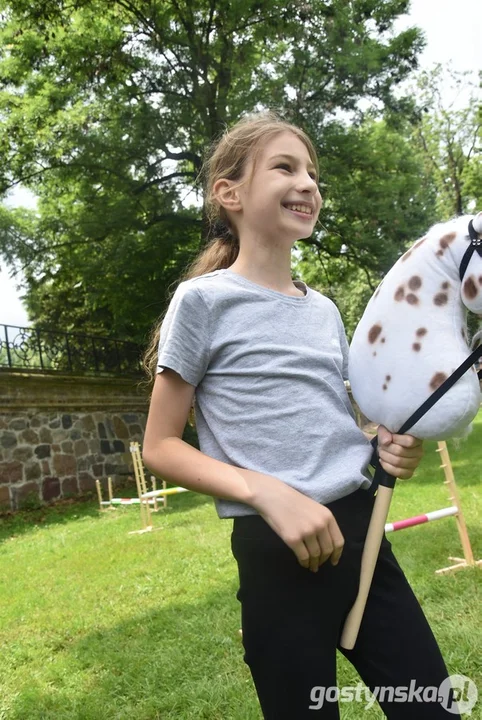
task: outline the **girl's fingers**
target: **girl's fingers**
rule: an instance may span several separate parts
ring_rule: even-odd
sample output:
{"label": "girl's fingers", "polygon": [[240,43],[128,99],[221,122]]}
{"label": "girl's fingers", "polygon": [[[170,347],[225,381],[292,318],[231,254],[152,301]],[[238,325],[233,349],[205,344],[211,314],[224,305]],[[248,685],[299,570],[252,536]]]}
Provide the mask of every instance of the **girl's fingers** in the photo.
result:
{"label": "girl's fingers", "polygon": [[382,451],[379,455],[381,461],[388,464],[404,469],[416,469],[419,459],[418,457],[414,458],[409,458],[398,456],[386,451]]}
{"label": "girl's fingers", "polygon": [[405,479],[411,478],[413,474],[415,469],[414,467],[408,468],[404,468],[399,465],[393,465],[384,461],[380,457],[380,463],[383,469],[390,475],[396,478]]}

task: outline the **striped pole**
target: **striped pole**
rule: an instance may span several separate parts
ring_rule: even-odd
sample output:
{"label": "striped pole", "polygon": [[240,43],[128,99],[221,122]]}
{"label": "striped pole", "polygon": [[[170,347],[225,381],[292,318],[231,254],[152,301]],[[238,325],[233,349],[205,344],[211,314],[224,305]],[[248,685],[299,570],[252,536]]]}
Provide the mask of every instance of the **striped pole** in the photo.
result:
{"label": "striped pole", "polygon": [[455,505],[450,507],[430,512],[410,518],[394,522],[385,524],[385,533],[387,533],[422,524],[432,521],[455,515],[458,513],[458,509]]}
{"label": "striped pole", "polygon": [[148,499],[161,496],[166,496],[180,493],[185,492],[189,492],[188,488],[178,487],[172,487],[174,488],[169,488],[161,490],[156,490],[148,492],[142,494],[142,499]]}

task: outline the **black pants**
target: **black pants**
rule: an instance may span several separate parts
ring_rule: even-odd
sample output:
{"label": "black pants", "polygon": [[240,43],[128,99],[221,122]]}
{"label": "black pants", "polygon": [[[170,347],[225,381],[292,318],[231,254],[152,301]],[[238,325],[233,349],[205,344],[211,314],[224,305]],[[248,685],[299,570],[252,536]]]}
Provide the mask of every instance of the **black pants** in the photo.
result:
{"label": "black pants", "polygon": [[[244,660],[250,668],[265,720],[299,720],[316,717],[333,720],[339,718],[339,706],[351,691],[341,689],[340,704],[336,700],[336,647],[353,664],[365,684],[377,694],[379,703],[389,720],[434,720],[460,717],[451,701],[429,701],[436,691],[419,688],[438,688],[448,673],[436,641],[421,608],[392,551],[388,539],[383,540],[365,613],[355,647],[348,651],[339,647],[339,638],[343,624],[357,594],[362,550],[374,500],[366,490],[359,491],[327,505],[335,517],[346,542],[338,566],[325,562],[316,574],[301,566],[293,552],[259,515],[234,518],[231,546],[238,565],[240,586],[237,595],[241,605]],[[364,713],[367,699],[363,693],[358,704],[360,718]],[[403,696],[405,686],[407,702],[398,702],[394,699]],[[399,689],[394,697],[390,695],[390,687]],[[382,692],[374,690],[377,686],[388,688]]]}

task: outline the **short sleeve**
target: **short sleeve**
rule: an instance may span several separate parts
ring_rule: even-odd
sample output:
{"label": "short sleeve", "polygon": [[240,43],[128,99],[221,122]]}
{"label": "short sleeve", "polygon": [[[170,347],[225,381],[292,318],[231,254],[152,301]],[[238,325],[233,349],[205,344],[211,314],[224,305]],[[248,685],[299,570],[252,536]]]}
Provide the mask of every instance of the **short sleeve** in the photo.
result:
{"label": "short sleeve", "polygon": [[342,352],[343,358],[343,380],[348,380],[348,371],[349,351],[349,347],[341,315],[338,309],[336,307],[336,312],[338,328],[340,347]]}
{"label": "short sleeve", "polygon": [[198,290],[187,283],[183,282],[177,287],[161,325],[158,352],[158,360],[157,373],[161,373],[165,367],[175,370],[187,382],[195,386],[199,384],[206,372],[209,361],[209,351],[210,343],[208,310],[201,295]]}

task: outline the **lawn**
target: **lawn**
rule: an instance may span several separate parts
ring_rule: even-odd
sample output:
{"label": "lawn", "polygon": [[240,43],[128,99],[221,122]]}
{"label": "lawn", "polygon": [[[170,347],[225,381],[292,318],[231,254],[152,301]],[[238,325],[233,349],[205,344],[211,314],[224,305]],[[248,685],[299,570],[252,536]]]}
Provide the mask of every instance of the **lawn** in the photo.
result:
{"label": "lawn", "polygon": [[[242,661],[236,563],[230,553],[231,521],[218,521],[211,498],[186,493],[170,498],[171,509],[153,516],[157,532],[131,536],[128,532],[139,527],[139,508],[127,507],[100,514],[94,499],[2,517],[0,566],[1,720],[156,720],[259,720],[261,716],[248,669]],[[451,564],[448,555],[462,555],[455,519],[449,518],[392,534],[392,545],[427,615],[441,647],[450,672],[468,675],[482,691],[480,599],[482,569],[466,569],[450,575],[435,575],[435,570]],[[480,519],[482,512],[482,412],[478,416],[472,434],[457,448],[448,444],[475,557],[482,558]],[[396,520],[450,505],[435,443],[426,443],[425,457],[414,479],[397,483],[390,519]],[[378,707],[367,711],[357,702],[341,705],[342,719],[383,718]],[[338,685],[356,685],[360,680],[350,665],[340,655]],[[481,702],[472,711],[472,718],[482,718]]]}

